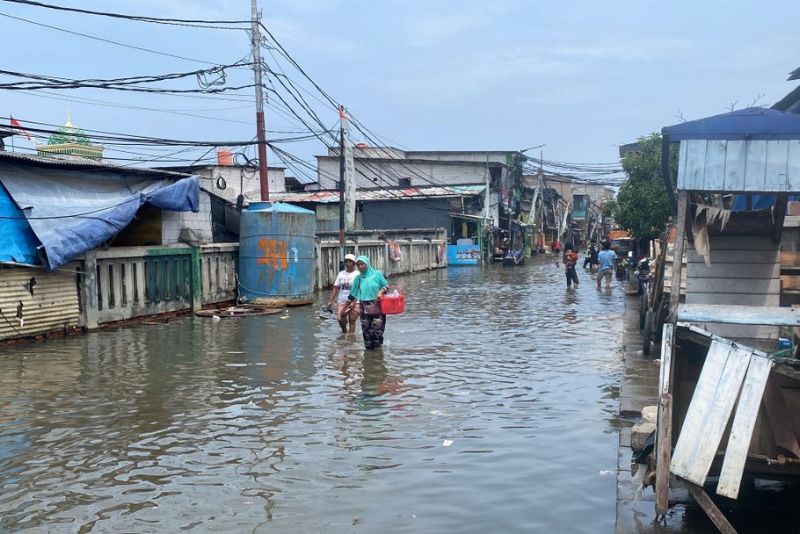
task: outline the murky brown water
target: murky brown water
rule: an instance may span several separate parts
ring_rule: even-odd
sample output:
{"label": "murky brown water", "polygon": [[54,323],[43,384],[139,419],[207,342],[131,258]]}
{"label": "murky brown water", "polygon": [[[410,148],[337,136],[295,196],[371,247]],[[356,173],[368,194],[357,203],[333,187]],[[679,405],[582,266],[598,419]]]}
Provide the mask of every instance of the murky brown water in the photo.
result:
{"label": "murky brown water", "polygon": [[408,293],[408,313],[389,318],[384,351],[365,353],[358,338],[340,336],[334,323],[317,319],[316,306],[290,310],[288,318],[276,316],[220,321],[185,318],[178,324],[140,326],[3,349],[0,359],[0,530],[173,532],[182,530],[242,532],[610,532],[614,531],[617,391],[622,366],[618,349],[623,301],[621,289],[599,294],[586,278],[578,291],[565,291],[562,271],[549,263],[534,263],[522,268],[457,268],[398,279]]}

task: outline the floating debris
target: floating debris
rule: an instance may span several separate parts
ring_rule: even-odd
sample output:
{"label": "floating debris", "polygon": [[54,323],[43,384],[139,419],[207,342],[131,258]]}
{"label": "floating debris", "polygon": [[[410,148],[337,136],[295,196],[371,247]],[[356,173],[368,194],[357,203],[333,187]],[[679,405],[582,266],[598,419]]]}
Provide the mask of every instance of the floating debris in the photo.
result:
{"label": "floating debris", "polygon": [[200,310],[196,312],[196,316],[211,318],[215,321],[219,321],[223,318],[237,318],[250,316],[271,315],[281,313],[282,310],[273,308],[253,307],[242,307],[233,306],[225,308]]}

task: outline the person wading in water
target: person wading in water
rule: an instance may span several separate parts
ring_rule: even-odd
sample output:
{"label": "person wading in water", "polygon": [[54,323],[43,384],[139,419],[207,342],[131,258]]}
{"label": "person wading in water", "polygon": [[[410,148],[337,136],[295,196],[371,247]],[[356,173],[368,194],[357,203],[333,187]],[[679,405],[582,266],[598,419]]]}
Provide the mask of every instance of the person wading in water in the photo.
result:
{"label": "person wading in water", "polygon": [[355,269],[356,263],[356,257],[351,254],[346,254],[344,261],[344,265],[345,269],[339,272],[335,281],[333,289],[328,301],[328,308],[331,308],[335,298],[337,303],[336,314],[339,324],[343,333],[347,333],[349,323],[349,332],[354,334],[356,321],[359,314],[359,308],[358,304],[348,308],[348,313],[343,313],[349,303],[348,298],[353,281],[359,274]]}
{"label": "person wading in water", "polygon": [[564,250],[563,261],[565,269],[567,285],[567,289],[571,288],[573,281],[576,289],[577,289],[579,285],[576,269],[576,265],[578,260],[578,256],[572,244],[566,244]]}
{"label": "person wading in water", "polygon": [[611,249],[611,245],[610,241],[604,241],[602,245],[603,249],[598,255],[599,265],[600,269],[596,277],[597,289],[601,289],[601,282],[605,279],[605,286],[606,290],[611,289],[611,281],[613,276],[617,254]]}
{"label": "person wading in water", "polygon": [[379,301],[387,290],[388,283],[383,273],[371,267],[368,256],[359,256],[356,261],[356,266],[360,274],[353,281],[348,298],[349,302],[343,313],[348,313],[355,305],[358,300],[360,304],[360,317],[363,337],[365,348],[369,350],[377,348],[383,345],[386,316],[381,313]]}

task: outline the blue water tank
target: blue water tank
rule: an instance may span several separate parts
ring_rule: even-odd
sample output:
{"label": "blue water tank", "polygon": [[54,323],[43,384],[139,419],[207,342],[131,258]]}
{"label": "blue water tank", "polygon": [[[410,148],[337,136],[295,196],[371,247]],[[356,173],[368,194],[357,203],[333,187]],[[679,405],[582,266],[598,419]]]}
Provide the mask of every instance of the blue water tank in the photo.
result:
{"label": "blue water tank", "polygon": [[277,202],[253,202],[241,213],[240,226],[239,275],[239,303],[271,307],[308,304],[313,300],[314,281],[316,264],[315,257],[316,219],[315,212],[289,204]]}

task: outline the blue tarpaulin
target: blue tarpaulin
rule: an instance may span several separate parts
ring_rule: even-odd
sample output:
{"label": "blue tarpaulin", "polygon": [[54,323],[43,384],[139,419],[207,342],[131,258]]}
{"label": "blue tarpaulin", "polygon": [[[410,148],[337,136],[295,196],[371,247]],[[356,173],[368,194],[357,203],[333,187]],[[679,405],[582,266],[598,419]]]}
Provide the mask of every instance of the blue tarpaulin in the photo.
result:
{"label": "blue tarpaulin", "polygon": [[7,190],[0,183],[0,261],[33,265],[40,264],[36,248],[41,244],[33,232],[23,213],[8,194]]}
{"label": "blue tarpaulin", "polygon": [[800,114],[775,110],[770,108],[753,107],[687,122],[663,128],[661,133],[669,135],[671,141],[677,141],[693,139],[722,140],[781,140],[800,139]]}
{"label": "blue tarpaulin", "polygon": [[[775,196],[763,195],[753,195],[751,201],[752,211],[759,211],[771,208],[775,204],[777,197]],[[746,195],[736,195],[734,198],[730,209],[733,211],[747,211],[747,206]],[[800,196],[792,195],[786,199],[790,201],[796,201],[800,199]]]}
{"label": "blue tarpaulin", "polygon": [[[46,268],[53,270],[77,256],[102,244],[130,224],[139,208],[146,203],[157,208],[176,211],[199,211],[199,181],[197,177],[178,179],[155,173],[132,173],[114,169],[71,170],[1,162],[0,167],[0,181],[27,224],[43,247]],[[0,242],[0,258],[15,255],[29,260],[39,255],[29,238]],[[12,210],[4,206],[0,200],[0,215]],[[18,223],[20,219],[7,218],[4,223]]]}

